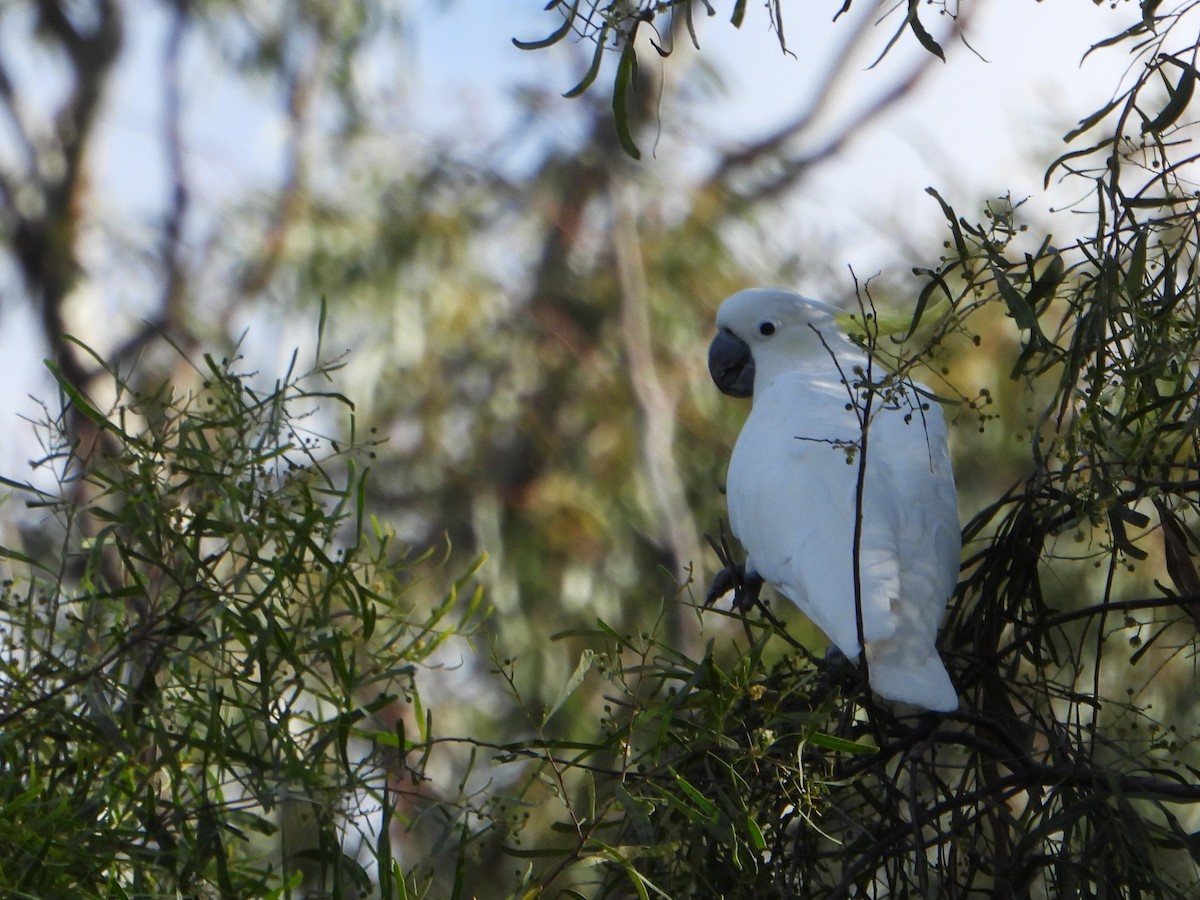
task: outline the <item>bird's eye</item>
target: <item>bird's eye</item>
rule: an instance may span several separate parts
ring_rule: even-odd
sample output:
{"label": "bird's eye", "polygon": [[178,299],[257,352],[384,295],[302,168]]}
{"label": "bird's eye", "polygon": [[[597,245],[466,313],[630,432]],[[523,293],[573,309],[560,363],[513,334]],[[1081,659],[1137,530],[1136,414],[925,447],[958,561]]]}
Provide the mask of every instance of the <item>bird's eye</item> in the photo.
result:
{"label": "bird's eye", "polygon": [[770,321],[763,321],[758,327],[759,333],[764,336],[770,336],[774,334],[776,330],[776,324]]}

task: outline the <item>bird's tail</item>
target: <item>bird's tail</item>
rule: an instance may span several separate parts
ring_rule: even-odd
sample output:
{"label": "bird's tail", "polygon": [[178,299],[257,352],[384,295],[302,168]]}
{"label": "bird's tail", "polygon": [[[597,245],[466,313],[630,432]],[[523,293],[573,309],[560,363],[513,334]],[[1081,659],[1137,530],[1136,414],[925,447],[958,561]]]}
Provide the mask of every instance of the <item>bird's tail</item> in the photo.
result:
{"label": "bird's tail", "polygon": [[952,712],[958,708],[959,702],[956,691],[942,662],[935,649],[931,648],[922,658],[915,658],[911,649],[889,646],[889,640],[871,642],[868,646],[868,655],[871,688],[886,699],[914,704],[936,712]]}

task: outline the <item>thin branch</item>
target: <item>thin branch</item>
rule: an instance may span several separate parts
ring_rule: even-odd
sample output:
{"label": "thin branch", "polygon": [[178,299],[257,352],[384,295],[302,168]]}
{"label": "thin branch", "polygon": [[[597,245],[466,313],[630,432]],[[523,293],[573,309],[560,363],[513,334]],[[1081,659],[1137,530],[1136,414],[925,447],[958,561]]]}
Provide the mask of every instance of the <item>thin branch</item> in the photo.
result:
{"label": "thin branch", "polygon": [[874,23],[871,16],[864,14],[856,23],[813,91],[811,101],[793,119],[758,141],[739,150],[726,153],[706,180],[705,190],[727,185],[744,178],[766,161],[772,162],[772,175],[758,179],[748,190],[736,191],[739,202],[753,205],[775,196],[793,186],[815,165],[837,154],[852,140],[863,132],[870,123],[911,93],[939,60],[931,53],[923,53],[909,71],[816,146],[804,151],[789,153],[788,148],[798,142],[809,132],[814,131],[821,117],[837,106],[838,90],[855,66],[858,52],[873,31]]}
{"label": "thin branch", "polygon": [[996,658],[1000,659],[1018,650],[1035,636],[1046,633],[1065,624],[1097,616],[1102,617],[1112,612],[1129,612],[1147,609],[1158,609],[1200,603],[1200,596],[1187,595],[1106,602],[1058,614],[1044,619],[996,651]]}
{"label": "thin branch", "polygon": [[825,70],[821,79],[812,89],[812,99],[793,119],[758,141],[740,149],[725,154],[709,176],[708,186],[725,183],[735,174],[769,157],[779,154],[788,143],[812,127],[813,123],[831,106],[835,91],[852,68],[856,54],[871,32],[872,24],[870,16],[863,16],[858,20],[848,36],[844,39],[832,62]]}
{"label": "thin branch", "polygon": [[[24,162],[24,170],[26,177],[33,178],[37,170],[38,151],[30,134],[29,126],[24,120],[12,81],[2,59],[0,59],[0,99],[19,143]],[[6,174],[0,183],[8,194],[8,178]],[[10,204],[12,198],[6,198]]]}
{"label": "thin branch", "polygon": [[184,41],[190,22],[190,5],[188,0],[173,0],[171,23],[163,49],[164,148],[170,180],[170,201],[162,235],[164,279],[163,292],[160,306],[162,325],[177,324],[181,318],[185,275],[182,257],[183,239],[190,199],[184,156],[184,142],[182,130],[183,101],[180,80],[180,70]]}
{"label": "thin branch", "polygon": [[[327,43],[321,39],[310,52],[306,61],[293,72],[289,81],[287,110],[289,130],[286,152],[284,180],[257,257],[246,269],[236,287],[242,297],[256,296],[267,287],[283,259],[291,229],[302,211],[308,189],[309,145],[313,111],[313,102],[318,80],[325,63]],[[230,304],[225,315],[231,315],[237,304]]]}

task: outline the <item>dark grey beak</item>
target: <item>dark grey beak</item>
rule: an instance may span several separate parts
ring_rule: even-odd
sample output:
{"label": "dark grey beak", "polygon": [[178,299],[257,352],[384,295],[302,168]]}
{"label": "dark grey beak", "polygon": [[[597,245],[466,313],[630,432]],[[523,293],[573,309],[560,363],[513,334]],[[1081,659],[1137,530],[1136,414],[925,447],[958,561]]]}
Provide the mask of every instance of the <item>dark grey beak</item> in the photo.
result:
{"label": "dark grey beak", "polygon": [[740,398],[752,396],[755,370],[752,354],[748,344],[730,332],[723,330],[717,334],[709,348],[708,363],[711,377],[720,390],[727,395]]}

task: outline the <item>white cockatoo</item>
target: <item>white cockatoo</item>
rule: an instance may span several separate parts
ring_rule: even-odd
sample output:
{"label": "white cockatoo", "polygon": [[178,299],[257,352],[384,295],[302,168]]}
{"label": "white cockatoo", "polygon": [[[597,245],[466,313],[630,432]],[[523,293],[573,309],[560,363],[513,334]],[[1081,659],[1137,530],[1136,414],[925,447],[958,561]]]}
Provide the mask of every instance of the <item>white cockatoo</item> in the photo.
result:
{"label": "white cockatoo", "polygon": [[753,396],[752,408],[733,450],[726,482],[730,527],[747,552],[745,575],[760,577],[796,604],[850,660],[860,654],[853,571],[856,511],[864,416],[868,416],[859,549],[862,627],[872,688],[883,697],[945,712],[957,709],[958,697],[935,646],[938,625],[957,582],[961,542],[955,490],[942,411],[922,395],[920,386],[907,381],[877,387],[868,401],[863,383],[868,371],[867,354],[848,340],[835,319],[843,310],[784,290],[751,288],[731,295],[717,314],[718,333],[709,350],[709,371],[720,390],[735,397]]}

